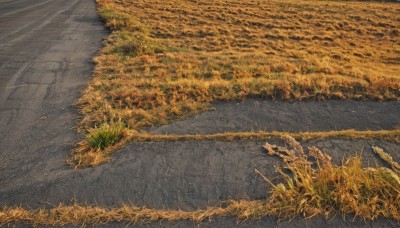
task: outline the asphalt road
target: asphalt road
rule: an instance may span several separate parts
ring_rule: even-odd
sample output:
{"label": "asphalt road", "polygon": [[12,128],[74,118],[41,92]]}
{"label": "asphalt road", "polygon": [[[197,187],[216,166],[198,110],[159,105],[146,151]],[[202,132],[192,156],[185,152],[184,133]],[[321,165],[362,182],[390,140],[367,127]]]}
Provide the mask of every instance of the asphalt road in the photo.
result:
{"label": "asphalt road", "polygon": [[17,184],[28,176],[31,181],[42,177],[47,174],[33,172],[35,166],[45,166],[51,164],[47,171],[52,173],[65,167],[65,162],[50,162],[65,160],[66,155],[78,136],[73,128],[76,123],[77,114],[72,105],[90,78],[93,65],[91,60],[101,46],[102,40],[107,34],[95,11],[95,3],[91,0],[13,0],[8,2],[0,3],[0,158],[0,186]]}
{"label": "asphalt road", "polygon": [[[190,210],[231,198],[249,197],[259,199],[267,196],[268,186],[254,172],[254,167],[267,175],[273,175],[274,165],[279,164],[279,160],[266,155],[262,148],[263,142],[246,141],[228,142],[164,142],[131,144],[116,154],[110,163],[94,168],[75,170],[66,165],[66,159],[73,145],[80,137],[73,128],[78,122],[79,115],[73,104],[89,80],[93,66],[91,60],[101,46],[102,39],[108,34],[95,12],[95,0],[0,0],[0,207],[6,205],[21,205],[36,208],[69,201],[74,197],[79,201],[108,206],[116,206],[130,202],[157,208],[180,208]],[[400,125],[400,102],[364,102],[342,101],[288,103],[250,99],[242,103],[232,102],[215,104],[216,111],[202,114],[170,125],[150,130],[157,133],[200,133],[247,130],[272,130],[283,131],[330,130],[351,128],[368,129],[392,129]],[[348,141],[344,140],[309,141],[326,150],[340,163],[343,157],[364,150],[365,164],[379,162],[370,150],[372,145],[379,145],[399,159],[400,144],[363,140]],[[396,227],[398,223],[388,220],[381,220],[371,223],[344,221],[338,216],[327,222],[320,218],[305,221],[301,220],[281,225],[287,227],[318,227],[322,226],[341,227],[367,226],[372,227]],[[239,224],[244,227],[256,227],[275,226],[278,220],[271,218]],[[201,225],[207,227],[231,227],[237,225],[235,220],[229,218]],[[190,221],[171,224],[162,223],[162,226],[188,227],[193,225]],[[149,224],[144,226],[160,226],[160,224]],[[119,227],[124,224],[112,224]]]}

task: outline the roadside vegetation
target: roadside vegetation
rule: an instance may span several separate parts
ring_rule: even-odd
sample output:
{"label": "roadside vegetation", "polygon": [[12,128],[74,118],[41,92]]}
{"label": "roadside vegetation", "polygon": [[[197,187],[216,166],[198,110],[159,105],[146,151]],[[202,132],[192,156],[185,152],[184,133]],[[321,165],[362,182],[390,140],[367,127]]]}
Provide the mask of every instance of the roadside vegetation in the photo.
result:
{"label": "roadside vegetation", "polygon": [[[120,149],[129,142],[135,142],[186,141],[197,141],[212,140],[223,141],[246,140],[252,140],[259,141],[274,138],[278,139],[288,135],[298,140],[327,139],[361,139],[380,140],[391,141],[396,143],[400,143],[400,129],[392,130],[380,130],[374,131],[364,130],[366,131],[349,130],[318,132],[279,132],[275,131],[271,132],[266,132],[262,131],[256,132],[229,132],[213,134],[178,135],[168,134],[170,135],[160,135],[144,133],[132,132],[123,128],[118,127],[120,141],[114,140],[111,147],[99,146],[97,145],[104,145],[103,142],[111,142],[111,140],[102,138],[109,138],[116,127],[112,125],[110,126],[107,124],[105,128],[103,124],[99,129],[94,129],[94,134],[89,134],[88,139],[81,142],[78,146],[81,151],[75,150],[68,163],[75,168],[83,168],[93,166],[97,166],[111,160],[110,156],[115,150]],[[99,136],[100,133],[107,136]],[[95,143],[93,146],[93,140]]]}
{"label": "roadside vegetation", "polygon": [[99,13],[112,32],[105,42],[105,46],[95,60],[96,66],[93,79],[78,103],[84,116],[78,128],[88,137],[77,144],[69,163],[75,167],[95,166],[107,160],[108,154],[131,140],[136,139],[135,135],[145,133],[143,127],[164,124],[207,110],[212,102],[219,100],[239,100],[249,96],[263,97],[268,99],[293,100],[316,99],[399,100],[400,96],[400,5],[394,3],[326,1],[296,1],[292,0],[274,1],[251,0],[247,1],[225,0],[212,1],[202,0],[191,1],[177,0],[166,1],[122,0],[97,0]]}
{"label": "roadside vegetation", "polygon": [[293,219],[303,216],[308,218],[318,216],[331,217],[338,213],[344,216],[358,217],[365,220],[372,220],[382,217],[389,218],[400,221],[400,164],[396,163],[390,155],[377,147],[372,148],[382,160],[386,162],[388,167],[361,167],[361,156],[350,157],[340,165],[333,164],[329,155],[314,147],[305,149],[293,138],[289,136],[283,136],[287,146],[281,147],[266,143],[264,147],[269,156],[279,156],[282,160],[284,165],[276,169],[281,176],[281,183],[275,183],[256,170],[270,187],[269,197],[263,200],[229,200],[212,207],[206,209],[191,211],[160,209],[151,209],[132,205],[110,208],[79,204],[66,205],[62,204],[49,209],[27,210],[21,207],[6,207],[0,210],[0,225],[15,223],[26,223],[36,226],[46,225],[53,226],[61,226],[71,224],[77,226],[83,226],[116,222],[135,223],[163,221],[173,221],[190,220],[196,222],[208,221],[224,217],[235,217],[239,220],[260,219],[267,216],[273,216],[283,219]]}

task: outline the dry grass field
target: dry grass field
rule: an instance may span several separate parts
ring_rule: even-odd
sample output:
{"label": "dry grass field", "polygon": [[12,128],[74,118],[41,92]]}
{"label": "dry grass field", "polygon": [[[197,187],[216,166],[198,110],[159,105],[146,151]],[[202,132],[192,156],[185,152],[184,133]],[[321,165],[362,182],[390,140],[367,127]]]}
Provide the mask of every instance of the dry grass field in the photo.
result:
{"label": "dry grass field", "polygon": [[124,144],[146,126],[164,124],[206,110],[211,102],[218,100],[242,99],[247,96],[257,96],[269,99],[297,100],[312,99],[353,99],[400,100],[400,5],[395,3],[333,1],[296,1],[292,0],[276,1],[251,0],[247,1],[225,0],[210,1],[206,0],[191,1],[181,0],[162,1],[126,0],[98,0],[99,12],[112,32],[96,61],[95,76],[79,101],[84,117],[79,128],[89,136],[77,145],[70,162],[75,167],[93,166],[105,162],[114,144]]}

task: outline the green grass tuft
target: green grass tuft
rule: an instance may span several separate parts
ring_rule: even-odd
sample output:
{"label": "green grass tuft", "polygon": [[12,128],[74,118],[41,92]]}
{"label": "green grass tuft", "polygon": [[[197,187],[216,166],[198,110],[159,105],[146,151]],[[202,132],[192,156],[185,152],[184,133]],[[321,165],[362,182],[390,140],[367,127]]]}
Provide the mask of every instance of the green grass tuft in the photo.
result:
{"label": "green grass tuft", "polygon": [[95,128],[91,130],[91,131],[87,137],[87,139],[91,147],[91,148],[96,149],[102,150],[107,147],[113,145],[121,139],[123,135],[123,131],[125,128],[124,124],[121,122],[111,122],[110,124],[106,123],[102,124],[99,128]]}

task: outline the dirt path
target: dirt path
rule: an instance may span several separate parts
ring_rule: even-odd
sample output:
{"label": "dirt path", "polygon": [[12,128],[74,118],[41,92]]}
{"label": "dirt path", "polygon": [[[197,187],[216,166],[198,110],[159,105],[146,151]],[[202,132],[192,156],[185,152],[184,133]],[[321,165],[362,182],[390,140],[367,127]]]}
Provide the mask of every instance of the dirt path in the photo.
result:
{"label": "dirt path", "polygon": [[[72,104],[88,81],[93,67],[90,61],[101,45],[101,39],[107,35],[95,11],[95,3],[91,0],[15,0],[0,3],[0,83],[0,205],[26,205],[34,208],[46,206],[50,203],[67,202],[75,196],[80,202],[96,203],[108,206],[131,202],[159,208],[180,208],[190,210],[230,198],[238,198],[246,195],[252,198],[264,198],[269,187],[254,173],[254,167],[271,176],[278,160],[265,155],[261,147],[264,142],[245,141],[229,142],[165,142],[132,144],[115,155],[110,163],[94,169],[73,170],[65,164],[65,160],[78,136],[73,128],[78,116]],[[249,99],[242,103],[232,102],[215,104],[215,110],[171,125],[153,129],[156,133],[202,133],[226,131],[260,130],[295,131],[344,129],[348,128],[369,129],[392,129],[400,124],[400,102],[379,103],[375,102],[334,101],[324,102],[285,103]],[[373,145],[378,145],[393,153],[399,150],[400,146],[394,143],[360,140],[352,141],[336,140],[310,142],[328,150],[339,163],[344,155],[364,149],[365,163],[376,161],[369,148]],[[303,221],[282,225],[296,227],[301,226],[318,227],[322,224],[334,226],[366,226],[363,222],[351,223],[343,222],[340,217],[328,223],[318,218],[311,221]],[[260,222],[254,221],[240,225],[247,227],[275,225],[277,220],[268,218]],[[237,223],[231,218],[202,226],[232,227]],[[367,225],[372,226],[397,226],[393,221],[381,220]],[[168,225],[180,227],[194,226],[190,221]]]}

